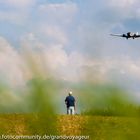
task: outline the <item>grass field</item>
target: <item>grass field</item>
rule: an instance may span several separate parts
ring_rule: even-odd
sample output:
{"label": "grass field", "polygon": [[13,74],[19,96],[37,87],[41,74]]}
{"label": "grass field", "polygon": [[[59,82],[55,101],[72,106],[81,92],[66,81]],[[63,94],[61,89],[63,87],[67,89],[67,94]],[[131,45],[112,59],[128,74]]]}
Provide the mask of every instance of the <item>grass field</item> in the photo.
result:
{"label": "grass field", "polygon": [[[86,116],[78,115],[72,116],[62,115],[58,115],[57,118],[57,123],[56,128],[59,135],[89,135],[89,139],[92,140],[124,140],[135,139],[135,140],[139,139],[137,132],[139,127],[137,127],[138,123],[137,119],[135,118],[122,117],[96,116]],[[34,129],[34,125],[32,124],[37,121],[38,116],[34,114],[6,114],[2,115],[1,113],[0,118],[0,132],[2,136],[2,134],[9,135],[33,135],[33,133],[32,129]],[[43,123],[42,126],[40,124],[37,128],[40,130],[40,127],[43,127]],[[50,128],[52,129],[56,130],[54,128]],[[39,131],[35,131],[38,133]]]}

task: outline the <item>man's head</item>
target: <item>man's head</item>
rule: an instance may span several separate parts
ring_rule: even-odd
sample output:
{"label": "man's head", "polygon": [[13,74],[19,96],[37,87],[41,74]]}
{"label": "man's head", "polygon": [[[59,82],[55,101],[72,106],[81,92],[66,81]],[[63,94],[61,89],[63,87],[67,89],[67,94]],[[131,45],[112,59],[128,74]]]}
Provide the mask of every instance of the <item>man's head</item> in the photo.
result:
{"label": "man's head", "polygon": [[72,91],[71,92],[70,90],[69,95],[72,95]]}

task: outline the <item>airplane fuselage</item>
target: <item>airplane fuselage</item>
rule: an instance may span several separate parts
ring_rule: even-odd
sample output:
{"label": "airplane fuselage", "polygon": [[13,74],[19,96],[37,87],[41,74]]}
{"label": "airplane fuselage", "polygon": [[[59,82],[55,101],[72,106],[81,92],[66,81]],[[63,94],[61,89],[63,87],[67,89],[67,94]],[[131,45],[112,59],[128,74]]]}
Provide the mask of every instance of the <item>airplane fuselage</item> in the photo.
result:
{"label": "airplane fuselage", "polygon": [[131,38],[135,39],[136,38],[140,36],[136,33],[128,32],[127,34],[123,34],[123,37],[126,37],[126,39]]}
{"label": "airplane fuselage", "polygon": [[132,38],[134,39],[140,37],[140,33],[139,35],[137,31],[137,33],[127,32],[129,33],[119,35],[117,34],[110,34],[113,36],[123,37],[127,39]]}

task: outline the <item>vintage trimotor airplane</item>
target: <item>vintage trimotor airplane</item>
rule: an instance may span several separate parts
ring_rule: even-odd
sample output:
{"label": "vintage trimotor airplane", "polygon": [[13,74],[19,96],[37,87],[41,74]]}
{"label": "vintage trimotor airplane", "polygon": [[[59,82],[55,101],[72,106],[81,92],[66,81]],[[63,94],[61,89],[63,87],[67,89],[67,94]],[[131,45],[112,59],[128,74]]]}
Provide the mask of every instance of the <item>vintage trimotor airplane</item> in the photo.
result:
{"label": "vintage trimotor airplane", "polygon": [[135,33],[129,32],[125,34],[111,34],[109,35],[114,36],[123,37],[127,39],[131,38],[136,39],[134,38],[139,38],[140,36],[140,34],[137,33],[139,32]]}

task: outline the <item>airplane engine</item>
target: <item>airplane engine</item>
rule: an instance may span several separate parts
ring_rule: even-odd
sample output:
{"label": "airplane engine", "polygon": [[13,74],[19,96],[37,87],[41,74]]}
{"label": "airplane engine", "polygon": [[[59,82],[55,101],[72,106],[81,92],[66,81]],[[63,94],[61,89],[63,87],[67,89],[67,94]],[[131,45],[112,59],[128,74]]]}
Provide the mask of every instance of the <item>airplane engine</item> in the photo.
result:
{"label": "airplane engine", "polygon": [[126,37],[125,33],[124,35],[123,33],[122,37]]}
{"label": "airplane engine", "polygon": [[130,36],[134,36],[134,33],[130,32]]}

